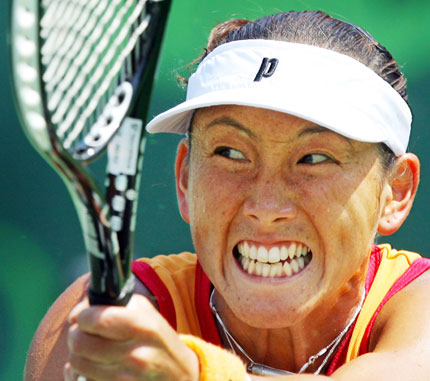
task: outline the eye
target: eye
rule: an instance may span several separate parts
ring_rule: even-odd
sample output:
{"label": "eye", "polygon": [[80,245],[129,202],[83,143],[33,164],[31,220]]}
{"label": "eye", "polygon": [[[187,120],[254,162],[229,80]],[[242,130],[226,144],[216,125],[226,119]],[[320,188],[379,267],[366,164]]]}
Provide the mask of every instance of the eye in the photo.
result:
{"label": "eye", "polygon": [[223,156],[224,157],[235,160],[246,160],[246,158],[243,153],[235,149],[228,147],[217,147],[215,150],[215,155]]}
{"label": "eye", "polygon": [[318,164],[326,162],[334,162],[335,160],[328,156],[324,154],[318,153],[314,153],[312,154],[308,154],[302,157],[298,162],[298,163],[303,164],[309,164],[311,165]]}

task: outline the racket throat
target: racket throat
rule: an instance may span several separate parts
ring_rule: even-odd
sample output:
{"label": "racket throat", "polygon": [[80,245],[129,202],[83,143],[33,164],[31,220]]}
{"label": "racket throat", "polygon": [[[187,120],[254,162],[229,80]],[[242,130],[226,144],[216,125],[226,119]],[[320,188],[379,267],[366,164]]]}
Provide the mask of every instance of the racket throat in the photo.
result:
{"label": "racket throat", "polygon": [[90,127],[89,132],[84,138],[75,144],[71,151],[74,159],[81,161],[89,161],[96,158],[101,153],[102,153],[107,145],[116,133],[121,125],[121,123],[128,111],[133,95],[133,87],[130,82],[124,80],[116,89],[104,108],[102,112],[94,124]]}

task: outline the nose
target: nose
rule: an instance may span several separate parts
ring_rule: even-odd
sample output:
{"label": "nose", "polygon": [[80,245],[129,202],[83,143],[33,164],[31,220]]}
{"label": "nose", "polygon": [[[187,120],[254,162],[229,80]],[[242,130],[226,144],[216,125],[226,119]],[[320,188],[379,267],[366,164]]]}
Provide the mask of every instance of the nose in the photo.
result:
{"label": "nose", "polygon": [[288,193],[287,184],[269,180],[266,179],[264,182],[260,181],[254,188],[245,201],[243,205],[244,214],[259,224],[268,226],[272,224],[283,222],[293,219],[297,216],[297,205]]}

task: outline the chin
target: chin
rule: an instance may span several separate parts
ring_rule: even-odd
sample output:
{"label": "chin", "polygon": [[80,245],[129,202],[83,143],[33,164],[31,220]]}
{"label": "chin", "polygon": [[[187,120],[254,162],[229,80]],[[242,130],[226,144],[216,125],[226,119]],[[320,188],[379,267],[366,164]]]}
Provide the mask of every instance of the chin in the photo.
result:
{"label": "chin", "polygon": [[264,298],[264,300],[256,301],[251,305],[250,303],[241,303],[236,301],[229,306],[235,316],[248,325],[255,328],[268,329],[278,329],[288,327],[297,324],[306,317],[310,309],[305,307],[306,303],[301,303],[297,300],[292,300],[293,304],[285,303],[285,298],[282,302],[271,299]]}

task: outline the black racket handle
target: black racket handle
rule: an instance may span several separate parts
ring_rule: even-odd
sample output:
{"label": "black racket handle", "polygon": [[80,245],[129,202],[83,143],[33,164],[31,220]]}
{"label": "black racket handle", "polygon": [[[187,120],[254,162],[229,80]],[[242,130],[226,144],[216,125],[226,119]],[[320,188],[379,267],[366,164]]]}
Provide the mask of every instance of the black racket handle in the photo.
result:
{"label": "black racket handle", "polygon": [[126,306],[134,292],[135,288],[135,278],[133,274],[131,274],[124,284],[119,295],[115,296],[111,296],[108,294],[100,294],[95,292],[90,288],[88,293],[90,305],[105,305],[122,306]]}

